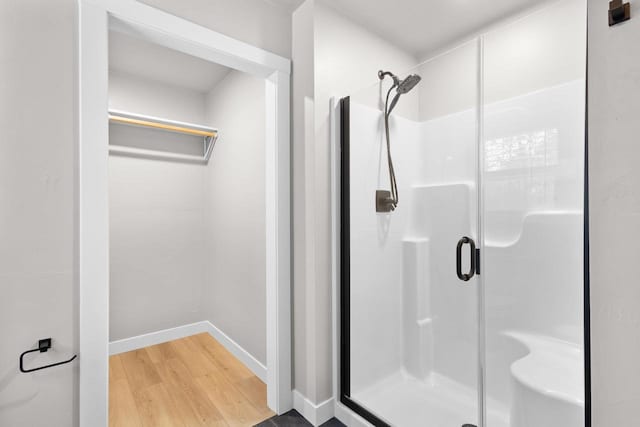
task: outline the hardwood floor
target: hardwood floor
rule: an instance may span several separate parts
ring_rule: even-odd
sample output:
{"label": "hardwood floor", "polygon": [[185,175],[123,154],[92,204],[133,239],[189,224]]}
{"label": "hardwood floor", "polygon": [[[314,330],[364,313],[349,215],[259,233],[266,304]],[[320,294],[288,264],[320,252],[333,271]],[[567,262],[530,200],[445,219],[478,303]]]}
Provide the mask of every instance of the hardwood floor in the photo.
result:
{"label": "hardwood floor", "polygon": [[207,333],[197,335],[117,355],[110,356],[109,385],[109,427],[153,427],[176,426],[180,427],[205,426],[252,426],[274,415],[266,406],[266,385],[219,343]]}

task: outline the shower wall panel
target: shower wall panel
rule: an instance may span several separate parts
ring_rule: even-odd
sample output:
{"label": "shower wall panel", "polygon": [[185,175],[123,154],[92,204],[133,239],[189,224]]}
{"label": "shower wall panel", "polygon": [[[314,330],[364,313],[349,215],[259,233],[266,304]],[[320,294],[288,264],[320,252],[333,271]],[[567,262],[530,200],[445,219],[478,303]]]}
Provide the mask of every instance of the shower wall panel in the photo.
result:
{"label": "shower wall panel", "polygon": [[[399,103],[405,109],[390,115],[391,153],[398,182],[399,204],[393,213],[375,213],[375,190],[390,188],[384,133],[384,117],[380,108],[389,87],[377,85],[350,97],[349,155],[350,161],[350,393],[355,402],[373,410],[379,418],[393,425],[415,425],[421,423],[478,423],[478,286],[475,278],[468,282],[461,281],[456,274],[456,245],[463,236],[477,238],[477,94],[478,44],[474,41],[411,70],[404,70],[399,74],[419,73],[423,78],[415,92],[403,96]],[[455,64],[460,85],[451,84],[451,66]]]}
{"label": "shower wall panel", "polygon": [[403,284],[410,280],[403,275],[403,246],[407,233],[413,196],[411,190],[417,171],[414,157],[419,139],[419,123],[399,116],[391,119],[391,136],[394,142],[392,147],[401,201],[392,216],[375,213],[375,191],[380,188],[387,188],[389,184],[382,127],[383,115],[380,110],[353,101],[352,105],[351,126],[352,131],[351,152],[352,159],[350,181],[352,198],[351,203],[351,233],[353,250],[351,254],[352,287],[351,324],[352,335],[351,350],[353,363],[351,367],[352,376],[351,389],[356,393],[394,373],[399,372],[403,367],[403,316]]}

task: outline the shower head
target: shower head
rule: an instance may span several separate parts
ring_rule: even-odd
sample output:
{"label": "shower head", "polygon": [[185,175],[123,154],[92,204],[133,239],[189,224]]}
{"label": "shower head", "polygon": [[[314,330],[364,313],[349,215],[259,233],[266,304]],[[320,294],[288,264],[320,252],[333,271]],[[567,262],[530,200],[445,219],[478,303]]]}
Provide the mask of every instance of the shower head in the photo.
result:
{"label": "shower head", "polygon": [[396,91],[401,94],[407,93],[411,90],[420,82],[421,78],[418,74],[412,74],[408,76],[403,80],[401,80],[394,74],[392,72],[380,70],[378,73],[379,80],[383,80],[386,76],[390,76],[393,80],[392,88],[396,88]]}
{"label": "shower head", "polygon": [[392,89],[396,88],[396,94],[389,105],[386,109],[386,114],[389,115],[396,105],[399,100],[400,96],[409,92],[420,82],[421,78],[418,74],[412,74],[401,80],[394,74],[388,71],[379,70],[378,75],[379,79],[382,80],[387,76],[390,76],[393,80],[393,84],[389,90],[389,93],[387,94],[387,98]]}
{"label": "shower head", "polygon": [[396,90],[398,93],[403,94],[407,93],[411,90],[420,82],[421,78],[418,74],[411,74],[399,83]]}
{"label": "shower head", "polygon": [[407,77],[403,80],[399,82],[396,88],[396,94],[393,99],[387,111],[387,114],[390,114],[395,107],[398,102],[401,95],[408,93],[410,91],[420,82],[421,78],[418,74],[412,74]]}

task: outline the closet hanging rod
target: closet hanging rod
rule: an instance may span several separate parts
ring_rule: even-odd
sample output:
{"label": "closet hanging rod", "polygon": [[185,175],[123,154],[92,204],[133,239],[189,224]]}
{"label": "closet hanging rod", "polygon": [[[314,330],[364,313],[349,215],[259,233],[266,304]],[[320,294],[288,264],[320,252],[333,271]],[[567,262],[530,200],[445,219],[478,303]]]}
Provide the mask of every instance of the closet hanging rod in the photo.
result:
{"label": "closet hanging rod", "polygon": [[217,136],[217,131],[203,126],[193,125],[186,123],[178,122],[130,113],[126,113],[113,110],[109,110],[109,120],[112,122],[128,125],[147,127],[197,136],[208,137],[212,138]]}

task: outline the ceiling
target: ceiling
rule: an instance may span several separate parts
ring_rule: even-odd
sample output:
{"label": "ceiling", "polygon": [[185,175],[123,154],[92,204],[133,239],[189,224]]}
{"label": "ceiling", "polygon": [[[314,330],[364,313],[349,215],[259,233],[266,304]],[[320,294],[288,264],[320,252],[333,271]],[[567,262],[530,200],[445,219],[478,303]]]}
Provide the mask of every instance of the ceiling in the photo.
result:
{"label": "ceiling", "polygon": [[219,64],[213,63],[155,44],[112,30],[109,35],[109,66],[110,70],[126,73],[154,81],[181,87],[201,92],[208,92],[232,70]]}
{"label": "ceiling", "polygon": [[320,0],[324,3],[353,21],[388,40],[388,41],[420,59],[424,59],[430,54],[478,32],[497,21],[547,2],[546,0]]}
{"label": "ceiling", "polygon": [[[549,0],[317,0],[378,35],[421,60],[433,53],[481,31],[497,21],[543,4]],[[111,31],[110,36],[110,46],[109,53],[110,69],[202,92],[208,92],[232,70],[228,68],[117,32]],[[305,0],[263,0],[293,12]]]}

